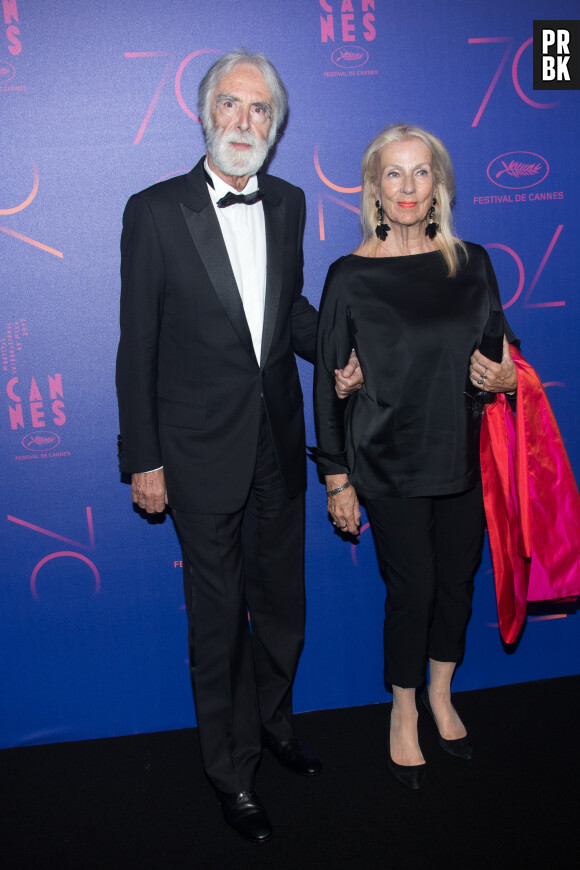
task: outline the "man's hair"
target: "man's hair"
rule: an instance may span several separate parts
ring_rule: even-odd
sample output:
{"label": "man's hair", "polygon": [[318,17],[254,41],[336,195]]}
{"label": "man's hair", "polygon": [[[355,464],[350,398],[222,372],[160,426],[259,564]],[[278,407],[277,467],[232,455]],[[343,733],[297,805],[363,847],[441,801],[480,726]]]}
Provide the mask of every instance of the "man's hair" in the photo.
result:
{"label": "man's hair", "polygon": [[431,165],[434,182],[434,196],[437,202],[435,209],[435,219],[439,224],[439,230],[435,238],[437,244],[447,263],[450,276],[456,275],[459,264],[458,246],[467,258],[467,252],[462,242],[455,237],[451,212],[455,197],[455,186],[453,170],[450,155],[440,139],[418,126],[401,123],[394,123],[384,127],[366,149],[361,162],[362,187],[361,204],[361,223],[365,240],[373,238],[375,229],[377,212],[375,202],[380,196],[380,183],[381,151],[385,146],[412,138],[419,138],[431,150]]}
{"label": "man's hair", "polygon": [[269,132],[268,141],[269,147],[274,143],[277,133],[287,114],[288,99],[286,89],[278,73],[272,63],[263,54],[250,54],[246,49],[236,49],[217,59],[208,70],[200,82],[198,93],[198,110],[204,132],[211,127],[212,96],[220,80],[236,66],[241,65],[253,66],[261,72],[272,97],[272,124]]}

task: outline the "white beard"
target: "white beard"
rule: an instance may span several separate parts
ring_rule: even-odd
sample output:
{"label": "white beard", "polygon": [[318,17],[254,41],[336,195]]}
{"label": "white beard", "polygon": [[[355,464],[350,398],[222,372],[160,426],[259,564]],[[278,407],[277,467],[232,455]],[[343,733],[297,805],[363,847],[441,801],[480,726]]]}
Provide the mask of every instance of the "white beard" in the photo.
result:
{"label": "white beard", "polygon": [[[212,125],[206,132],[207,151],[216,167],[225,175],[237,177],[256,174],[265,161],[269,150],[268,141],[258,138],[251,131],[225,134],[219,129]],[[239,151],[232,147],[230,143],[242,143],[252,145],[251,150]]]}

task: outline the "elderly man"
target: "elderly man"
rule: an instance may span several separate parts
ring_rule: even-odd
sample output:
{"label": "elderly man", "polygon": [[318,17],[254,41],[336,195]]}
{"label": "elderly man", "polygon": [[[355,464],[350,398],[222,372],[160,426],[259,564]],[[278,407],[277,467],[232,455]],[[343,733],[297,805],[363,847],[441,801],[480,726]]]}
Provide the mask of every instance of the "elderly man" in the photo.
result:
{"label": "elderly man", "polygon": [[[270,822],[254,791],[254,780],[264,744],[283,765],[300,774],[315,775],[322,768],[319,759],[293,735],[292,687],[304,639],[304,581],[303,576],[305,453],[302,395],[294,353],[313,361],[317,314],[301,293],[305,207],[304,192],[282,180],[259,172],[288,108],[285,87],[267,58],[236,50],[216,60],[199,85],[199,106],[208,152],[189,174],[161,182],[131,197],[124,213],[121,247],[121,336],[117,364],[117,384],[120,413],[120,471],[132,474],[132,500],[149,514],[170,506],[182,546],[189,631],[190,663],[204,769],[216,790],[227,823],[254,842],[271,837]],[[342,396],[361,385],[355,356],[339,375],[338,393]]]}

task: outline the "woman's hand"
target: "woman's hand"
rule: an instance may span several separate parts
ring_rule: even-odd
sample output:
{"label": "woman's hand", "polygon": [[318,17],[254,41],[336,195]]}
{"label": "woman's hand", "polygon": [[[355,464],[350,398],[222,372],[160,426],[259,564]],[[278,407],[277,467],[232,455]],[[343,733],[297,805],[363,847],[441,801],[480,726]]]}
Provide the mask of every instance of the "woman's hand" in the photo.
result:
{"label": "woman's hand", "polygon": [[[355,536],[360,535],[360,507],[354,488],[350,485],[335,495],[328,495],[328,511],[334,526],[341,532],[347,532]],[[332,491],[349,482],[346,474],[326,475],[326,492]]]}
{"label": "woman's hand", "polygon": [[470,381],[477,389],[487,392],[502,392],[513,393],[517,387],[517,377],[516,368],[510,354],[508,342],[504,334],[503,347],[503,354],[501,363],[493,362],[487,358],[477,349],[470,358]]}

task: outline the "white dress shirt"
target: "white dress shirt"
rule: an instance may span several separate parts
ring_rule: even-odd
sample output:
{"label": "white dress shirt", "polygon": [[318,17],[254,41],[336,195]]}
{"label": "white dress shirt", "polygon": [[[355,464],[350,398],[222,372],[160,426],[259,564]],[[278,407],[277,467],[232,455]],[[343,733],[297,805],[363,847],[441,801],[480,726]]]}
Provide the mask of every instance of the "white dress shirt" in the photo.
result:
{"label": "white dress shirt", "polygon": [[[240,202],[222,209],[217,206],[218,200],[228,192],[239,193],[235,188],[231,187],[210,169],[206,158],[204,165],[215,187],[207,186],[220,226],[250,331],[257,361],[260,362],[266,286],[266,239],[264,213],[262,202],[249,205]],[[258,190],[258,181],[256,176],[251,176],[242,192],[248,194]]]}

